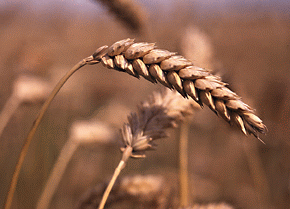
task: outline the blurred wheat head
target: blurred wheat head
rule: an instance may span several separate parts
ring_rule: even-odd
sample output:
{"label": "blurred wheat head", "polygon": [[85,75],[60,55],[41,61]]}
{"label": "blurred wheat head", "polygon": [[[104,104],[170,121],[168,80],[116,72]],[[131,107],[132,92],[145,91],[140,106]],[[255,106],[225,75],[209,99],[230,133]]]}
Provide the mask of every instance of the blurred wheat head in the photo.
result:
{"label": "blurred wheat head", "polygon": [[51,88],[50,84],[46,81],[40,78],[35,76],[21,75],[14,81],[13,85],[13,89],[11,94],[0,113],[0,136],[1,136],[7,124],[11,118],[12,116],[20,105],[27,105],[43,103],[47,97]]}
{"label": "blurred wheat head", "polygon": [[[115,205],[121,208],[124,207],[129,208],[136,207],[140,208],[141,207],[145,209],[148,208],[153,208],[164,209],[172,207],[174,189],[168,180],[162,176],[158,175],[132,175],[122,177],[117,181],[113,189],[107,202],[108,207]],[[80,199],[76,208],[81,209],[97,208],[98,204],[108,182],[103,182],[85,192],[83,196]]]}
{"label": "blurred wheat head", "polygon": [[146,25],[147,17],[146,13],[141,5],[138,5],[135,1],[129,0],[95,0],[97,3],[97,1],[101,3],[108,8],[110,13],[117,17],[117,21],[118,20],[124,24],[131,32],[136,33],[140,35],[147,35]]}
{"label": "blurred wheat head", "polygon": [[212,42],[209,36],[204,32],[196,26],[190,26],[192,27],[187,27],[184,31],[184,36],[183,34],[180,46],[182,50],[183,55],[186,57],[190,60],[194,61],[196,65],[205,68],[213,69],[214,68],[216,64],[216,60],[214,60],[214,51]]}

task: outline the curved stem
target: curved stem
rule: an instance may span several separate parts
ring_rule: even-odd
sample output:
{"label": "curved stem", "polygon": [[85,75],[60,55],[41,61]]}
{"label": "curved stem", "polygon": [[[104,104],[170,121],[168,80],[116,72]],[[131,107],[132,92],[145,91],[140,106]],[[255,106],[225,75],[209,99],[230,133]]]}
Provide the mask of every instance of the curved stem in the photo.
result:
{"label": "curved stem", "polygon": [[108,185],[103,195],[102,199],[98,208],[99,209],[103,209],[114,184],[121,171],[125,166],[127,161],[131,155],[133,150],[132,147],[126,147],[125,152],[124,150],[122,159],[117,167],[114,172],[113,176]]}
{"label": "curved stem", "polygon": [[23,145],[16,164],[15,170],[13,174],[10,186],[4,207],[4,209],[10,209],[12,202],[17,183],[20,171],[26,155],[30,144],[35,133],[37,128],[39,125],[44,115],[50,104],[54,98],[61,88],[73,73],[88,63],[90,57],[89,57],[82,60],[78,63],[71,69],[66,74],[58,83],[51,93],[48,98],[43,105],[35,121],[34,122],[32,127]]}
{"label": "curved stem", "polygon": [[70,137],[62,149],[48,179],[44,189],[38,202],[37,205],[36,209],[45,209],[49,208],[49,205],[58,186],[61,179],[70,160],[80,143],[78,141],[74,140]]}

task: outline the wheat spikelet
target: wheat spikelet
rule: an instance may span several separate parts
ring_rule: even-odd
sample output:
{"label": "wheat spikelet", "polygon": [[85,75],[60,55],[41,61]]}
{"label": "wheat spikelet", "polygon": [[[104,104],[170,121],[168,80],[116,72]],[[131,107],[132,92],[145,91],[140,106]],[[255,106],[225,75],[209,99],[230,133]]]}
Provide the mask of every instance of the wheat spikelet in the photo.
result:
{"label": "wheat spikelet", "polygon": [[154,140],[166,137],[167,136],[166,132],[165,132],[167,128],[172,128],[177,127],[179,122],[183,120],[185,116],[193,114],[193,109],[197,107],[192,100],[186,100],[175,91],[171,91],[167,89],[162,92],[153,92],[153,94],[148,101],[142,102],[138,107],[138,113],[132,113],[128,117],[128,123],[123,124],[123,129],[121,130],[122,136],[122,140],[124,147],[120,148],[123,152],[127,147],[132,147],[133,149],[131,157],[136,158],[145,157],[145,151],[150,150],[155,148]]}
{"label": "wheat spikelet", "polygon": [[191,61],[181,56],[166,50],[156,49],[155,44],[142,42],[140,43],[134,43],[134,40],[130,38],[116,42],[111,47],[100,47],[93,56],[97,63],[99,61],[106,67],[125,72],[138,78],[141,76],[154,83],[158,82],[167,87],[172,89],[176,89],[181,95],[187,98],[190,97],[194,100],[201,106],[207,106],[226,121],[237,126],[245,135],[252,134],[260,140],[259,133],[264,134],[267,130],[261,119],[255,115],[253,109],[243,102],[239,96],[228,88],[226,83],[222,82],[220,77],[212,74],[209,70],[195,66]]}

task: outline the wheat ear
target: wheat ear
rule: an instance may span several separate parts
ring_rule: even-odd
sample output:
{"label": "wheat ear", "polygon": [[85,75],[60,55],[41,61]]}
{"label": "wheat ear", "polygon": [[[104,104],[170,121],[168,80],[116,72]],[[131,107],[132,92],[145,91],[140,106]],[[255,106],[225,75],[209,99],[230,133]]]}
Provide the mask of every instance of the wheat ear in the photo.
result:
{"label": "wheat ear", "polygon": [[110,46],[107,51],[101,59],[102,64],[106,67],[127,73],[138,78],[141,76],[153,83],[159,83],[171,89],[175,89],[183,96],[187,98],[190,97],[201,106],[207,105],[213,112],[222,117],[226,121],[237,126],[245,135],[251,134],[263,142],[259,137],[259,133],[264,134],[267,130],[261,119],[255,114],[253,109],[242,101],[240,97],[228,88],[226,83],[221,81],[221,77],[212,74],[209,70],[195,66],[191,61],[175,53],[160,49],[156,49],[155,44],[142,42],[140,43],[134,43],[134,40],[129,38],[117,42]]}
{"label": "wheat ear", "polygon": [[138,113],[132,113],[128,117],[128,123],[125,123],[121,131],[122,135],[122,144],[121,150],[123,153],[122,159],[117,167],[111,180],[104,194],[98,209],[103,209],[110,192],[117,178],[121,171],[125,166],[129,158],[129,157],[136,158],[145,158],[145,151],[155,149],[156,145],[154,141],[167,136],[165,129],[177,127],[180,121],[184,120],[185,116],[192,114],[195,107],[192,101],[184,99],[182,96],[178,95],[176,91],[171,91],[166,88],[166,91],[160,92],[154,92],[152,96],[149,100],[142,103],[138,107]]}

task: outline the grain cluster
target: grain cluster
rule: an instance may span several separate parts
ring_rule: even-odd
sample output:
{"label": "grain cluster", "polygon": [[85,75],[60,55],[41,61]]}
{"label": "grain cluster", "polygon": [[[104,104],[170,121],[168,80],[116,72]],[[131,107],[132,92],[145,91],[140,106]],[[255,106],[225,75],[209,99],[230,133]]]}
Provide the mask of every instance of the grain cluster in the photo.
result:
{"label": "grain cluster", "polygon": [[261,119],[256,115],[251,107],[243,102],[239,96],[228,88],[228,84],[223,82],[219,76],[212,74],[210,70],[195,66],[191,61],[176,53],[161,49],[157,49],[154,43],[149,43],[143,42],[135,43],[133,39],[128,38],[117,42],[110,46],[102,46],[92,55],[94,60],[102,63],[105,67],[128,73],[133,76],[138,78],[141,76],[153,83],[160,83],[170,89],[176,89],[184,98],[191,98],[201,106],[208,106],[214,112],[228,122],[235,125],[246,135],[251,134],[260,140],[259,133],[264,134],[267,130]]}

